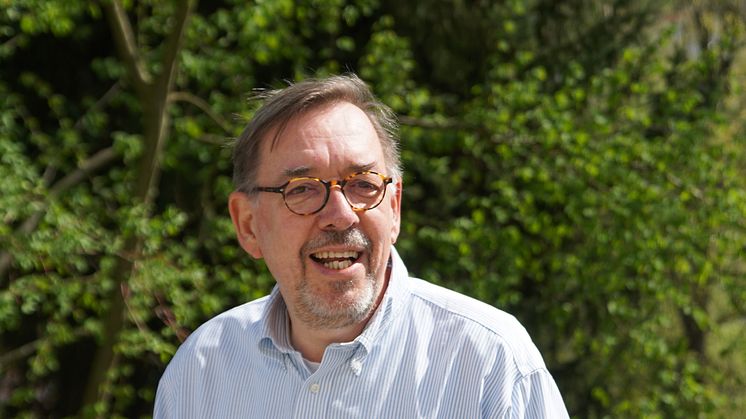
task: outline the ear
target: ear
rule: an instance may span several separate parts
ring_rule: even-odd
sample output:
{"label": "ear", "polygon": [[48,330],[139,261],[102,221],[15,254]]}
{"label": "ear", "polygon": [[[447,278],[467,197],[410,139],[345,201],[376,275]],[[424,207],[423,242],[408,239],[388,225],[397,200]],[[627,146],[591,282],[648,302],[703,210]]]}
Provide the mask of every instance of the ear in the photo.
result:
{"label": "ear", "polygon": [[253,223],[256,221],[254,203],[248,195],[242,192],[234,191],[229,196],[228,207],[238,240],[242,248],[250,255],[256,259],[262,258],[262,253],[256,235],[256,230]]}
{"label": "ear", "polygon": [[391,242],[392,244],[396,243],[400,230],[401,214],[402,181],[398,180],[397,182],[393,184],[394,190],[390,202],[392,213],[393,220],[392,224],[391,233]]}

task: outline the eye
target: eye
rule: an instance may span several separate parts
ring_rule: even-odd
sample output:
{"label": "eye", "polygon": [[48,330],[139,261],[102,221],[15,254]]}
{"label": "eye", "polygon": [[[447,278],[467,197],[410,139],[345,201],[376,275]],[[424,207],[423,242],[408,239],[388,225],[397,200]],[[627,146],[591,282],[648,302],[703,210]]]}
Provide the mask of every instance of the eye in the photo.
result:
{"label": "eye", "polygon": [[380,179],[375,177],[366,176],[364,177],[357,177],[350,180],[346,186],[346,192],[362,197],[376,196],[381,190]]}
{"label": "eye", "polygon": [[350,187],[360,190],[377,190],[378,186],[375,184],[371,182],[361,179],[353,179],[350,183]]}
{"label": "eye", "polygon": [[285,191],[285,196],[290,197],[298,198],[303,197],[307,197],[315,195],[321,192],[322,187],[318,181],[312,180],[295,180],[297,181],[292,181],[286,186]]}

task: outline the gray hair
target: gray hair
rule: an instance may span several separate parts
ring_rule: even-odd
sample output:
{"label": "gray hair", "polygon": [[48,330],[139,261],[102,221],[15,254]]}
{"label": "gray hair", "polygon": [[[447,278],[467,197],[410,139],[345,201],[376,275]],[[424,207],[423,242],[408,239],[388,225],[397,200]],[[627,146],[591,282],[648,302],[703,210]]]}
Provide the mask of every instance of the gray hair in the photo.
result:
{"label": "gray hair", "polygon": [[376,98],[365,83],[353,73],[320,79],[309,79],[289,86],[283,89],[270,91],[259,95],[264,101],[235,143],[233,151],[233,181],[235,189],[249,194],[255,186],[254,182],[258,168],[261,146],[267,133],[277,127],[276,135],[271,139],[270,148],[274,146],[283,129],[291,119],[311,109],[335,102],[349,102],[365,112],[377,133],[384,155],[387,174],[397,180],[401,179],[402,172],[398,144],[398,123],[394,112]]}

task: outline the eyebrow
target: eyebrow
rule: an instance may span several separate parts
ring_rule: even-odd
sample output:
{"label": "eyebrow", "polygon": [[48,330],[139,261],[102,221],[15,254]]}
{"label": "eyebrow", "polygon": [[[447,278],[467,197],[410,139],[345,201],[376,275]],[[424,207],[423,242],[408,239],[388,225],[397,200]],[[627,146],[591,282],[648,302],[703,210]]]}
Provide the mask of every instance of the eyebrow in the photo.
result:
{"label": "eyebrow", "polygon": [[348,172],[351,173],[366,171],[368,171],[374,168],[376,164],[373,162],[369,163],[368,163],[360,165],[360,164],[348,166]]}
{"label": "eyebrow", "polygon": [[[283,175],[287,178],[304,177],[309,176],[309,174],[312,170],[312,168],[308,166],[298,166],[300,167],[288,168],[283,171]],[[367,171],[372,170],[376,165],[375,161],[370,163],[360,164],[354,164],[347,167],[347,173],[353,173]]]}
{"label": "eyebrow", "polygon": [[311,168],[307,166],[302,166],[298,167],[285,169],[283,172],[283,175],[288,178],[300,177],[307,176],[308,174],[311,170]]}

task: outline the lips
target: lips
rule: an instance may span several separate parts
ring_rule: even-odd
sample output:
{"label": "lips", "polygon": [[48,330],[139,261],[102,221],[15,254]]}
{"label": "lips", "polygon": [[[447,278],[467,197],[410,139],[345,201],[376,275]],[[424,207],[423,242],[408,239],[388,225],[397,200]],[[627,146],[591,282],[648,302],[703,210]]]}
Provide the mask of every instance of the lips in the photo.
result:
{"label": "lips", "polygon": [[319,251],[321,252],[316,252],[310,255],[311,259],[328,269],[339,270],[345,269],[349,267],[359,258],[361,253],[357,251]]}

